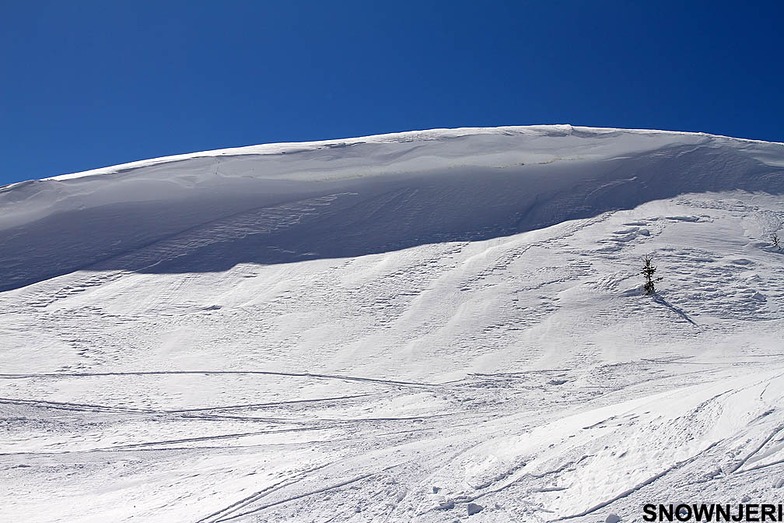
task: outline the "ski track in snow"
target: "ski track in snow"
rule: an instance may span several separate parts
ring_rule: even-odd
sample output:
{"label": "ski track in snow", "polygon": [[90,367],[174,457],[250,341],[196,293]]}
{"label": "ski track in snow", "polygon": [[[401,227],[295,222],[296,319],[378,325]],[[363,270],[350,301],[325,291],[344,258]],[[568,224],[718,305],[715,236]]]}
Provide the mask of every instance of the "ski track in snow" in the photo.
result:
{"label": "ski track in snow", "polygon": [[[780,503],[784,490],[784,257],[768,240],[784,223],[782,146],[700,135],[552,127],[426,133],[210,153],[7,187],[0,191],[5,268],[0,304],[0,458],[3,521],[351,521],[491,522],[602,521],[610,513],[639,522],[645,502]],[[151,186],[179,213],[174,221],[164,205],[139,203],[166,224],[118,230],[123,242],[105,249],[89,212],[121,225],[112,205],[139,200]],[[47,220],[84,213],[81,251],[40,225]],[[655,297],[641,295],[640,257],[651,252],[662,279]],[[10,251],[30,233],[29,252]],[[296,183],[325,179],[315,190]],[[189,198],[201,189],[218,199]],[[483,510],[469,516],[468,503],[480,504]]]}

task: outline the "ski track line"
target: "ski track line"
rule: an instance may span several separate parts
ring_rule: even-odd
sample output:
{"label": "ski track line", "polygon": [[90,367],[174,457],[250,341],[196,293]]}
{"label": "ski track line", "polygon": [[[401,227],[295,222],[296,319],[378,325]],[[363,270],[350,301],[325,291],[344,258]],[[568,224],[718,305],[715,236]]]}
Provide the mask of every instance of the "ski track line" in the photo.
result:
{"label": "ski track line", "polygon": [[[331,462],[307,471],[294,480],[281,483],[274,487],[269,488],[241,500],[227,508],[212,514],[198,521],[197,523],[217,523],[232,520],[250,515],[279,505],[338,488],[375,476],[383,472],[399,467],[403,463],[396,463],[373,473],[364,474],[349,480],[264,505],[242,513],[228,516],[233,512],[241,509],[276,491],[296,484],[301,481],[309,479],[311,472],[346,464],[340,460],[335,462]],[[452,450],[444,450],[441,454],[448,454],[452,457],[446,460],[451,463],[454,459],[480,444],[467,444],[456,452]],[[349,459],[362,459],[364,453]],[[375,436],[385,438],[389,433],[383,433]],[[364,438],[353,438],[353,441],[361,442]],[[391,513],[387,515],[387,520],[397,507],[393,507]],[[412,430],[405,433],[419,432],[417,430]],[[423,437],[416,440],[421,442]],[[346,420],[350,423],[355,420]],[[433,430],[440,429],[436,426]]]}
{"label": "ski track line", "polygon": [[784,464],[784,459],[780,459],[782,460],[777,460],[772,462],[752,467],[742,470],[737,471],[736,474],[744,474],[775,466]]}
{"label": "ski track line", "polygon": [[41,400],[29,400],[0,397],[0,404],[23,405],[34,407],[49,408],[61,410],[66,410],[94,412],[107,412],[127,414],[157,414],[161,413],[160,411],[145,409],[139,409],[130,407],[108,406],[104,405],[60,402]]}
{"label": "ski track line", "polygon": [[171,414],[228,410],[239,410],[247,408],[270,407],[316,403],[346,400],[363,398],[372,396],[375,394],[368,393],[364,394],[320,398],[293,400],[276,402],[258,403],[230,405],[225,406],[207,407],[185,409],[156,411],[163,413]]}
{"label": "ski track line", "polygon": [[172,451],[193,451],[209,449],[246,448],[261,446],[270,447],[269,443],[249,445],[245,445],[234,447],[219,446],[215,447],[196,446],[190,447],[168,447],[164,446],[180,443],[188,443],[204,441],[214,441],[232,439],[238,439],[251,436],[318,430],[325,430],[332,427],[303,427],[301,428],[277,429],[249,432],[187,438],[178,439],[135,443],[106,447],[98,447],[86,449],[57,451],[48,452],[44,451],[5,452],[0,454],[2,457],[31,455],[38,456],[51,456],[102,453],[111,453],[133,451],[157,451],[161,452]]}
{"label": "ski track line", "polygon": [[196,523],[205,523],[222,521],[222,518],[246,507],[250,504],[261,499],[266,496],[289,486],[297,484],[300,481],[307,478],[309,474],[321,470],[335,463],[326,463],[308,469],[295,474],[291,477],[269,486],[234,503],[196,521]]}
{"label": "ski track line", "polygon": [[564,521],[580,517],[584,517],[604,508],[613,503],[628,496],[657,481],[669,473],[695,461],[722,441],[721,440],[713,443],[687,460],[676,463],[663,471],[624,491],[608,500],[606,500],[580,513],[559,518],[552,520],[553,522]]}
{"label": "ski track line", "polygon": [[374,476],[377,474],[373,473],[369,473],[367,474],[361,475],[348,480],[312,491],[299,495],[288,498],[262,506],[246,512],[227,517],[223,517],[213,521],[218,523],[232,520],[253,514],[272,507],[321,493],[331,491]]}
{"label": "ski track line", "polygon": [[220,520],[215,518],[221,518],[245,507],[249,504],[264,497],[269,494],[287,486],[294,484],[307,473],[301,473],[297,479],[291,478],[281,481],[253,494],[209,515],[200,519],[195,523],[205,523],[218,521]]}
{"label": "ski track line", "polygon": [[[294,420],[287,420],[275,418],[265,418],[249,416],[241,416],[221,415],[220,413],[208,414],[212,411],[250,409],[260,407],[277,407],[281,406],[325,402],[373,396],[372,394],[363,394],[363,395],[296,400],[270,403],[246,404],[173,410],[144,409],[129,407],[49,401],[45,400],[31,400],[0,397],[0,404],[21,405],[33,407],[86,412],[101,412],[121,414],[158,415],[175,415],[180,414],[183,419],[232,419],[258,421],[301,423]],[[416,417],[398,419],[418,419]],[[376,418],[380,419],[397,419],[395,418]]]}
{"label": "ski track line", "polygon": [[778,426],[753,450],[735,467],[729,473],[734,473],[743,467],[749,460],[766,446],[776,435],[784,430],[784,424]]}
{"label": "ski track line", "polygon": [[18,374],[0,373],[0,379],[58,378],[83,377],[123,376],[186,375],[269,375],[276,376],[344,380],[342,381],[375,383],[387,385],[429,388],[436,388],[441,386],[440,384],[420,382],[414,382],[350,376],[326,374],[265,371],[238,371],[226,370],[222,371],[208,370],[177,370],[173,371],[130,371],[126,372],[116,371],[89,373],[85,372],[75,373],[50,373]]}
{"label": "ski track line", "polygon": [[218,523],[232,520],[250,515],[272,507],[324,492],[336,489],[376,475],[375,473],[369,473],[335,484],[298,495],[290,497],[274,502],[237,514],[232,514],[244,508],[274,492],[296,484],[302,480],[307,478],[310,474],[334,464],[330,463],[306,471],[299,474],[294,478],[280,482],[241,500],[225,508],[197,521],[197,523]]}

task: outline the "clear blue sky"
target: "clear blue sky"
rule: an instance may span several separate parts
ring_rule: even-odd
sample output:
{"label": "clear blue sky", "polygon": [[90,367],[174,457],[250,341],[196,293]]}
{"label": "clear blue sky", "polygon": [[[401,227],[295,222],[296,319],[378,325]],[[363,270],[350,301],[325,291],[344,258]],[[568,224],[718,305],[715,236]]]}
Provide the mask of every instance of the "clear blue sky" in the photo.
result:
{"label": "clear blue sky", "polygon": [[164,155],[269,142],[313,140],[438,127],[514,125],[548,123],[699,131],[784,142],[784,1],[616,1],[338,0],[218,1],[186,0],[0,0],[0,183],[42,177]]}

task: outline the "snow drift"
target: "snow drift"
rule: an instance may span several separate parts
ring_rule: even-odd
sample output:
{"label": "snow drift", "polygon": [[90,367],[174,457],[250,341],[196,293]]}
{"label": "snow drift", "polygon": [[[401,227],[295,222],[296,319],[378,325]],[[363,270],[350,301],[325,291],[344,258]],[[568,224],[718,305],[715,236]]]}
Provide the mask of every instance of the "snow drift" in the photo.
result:
{"label": "snow drift", "polygon": [[[780,194],[784,189],[784,168],[769,159],[781,157],[782,146],[694,134],[546,126],[534,127],[413,132],[349,140],[249,147],[161,159],[8,186],[0,192],[0,241],[4,247],[0,269],[0,290],[8,290],[96,264],[97,269],[122,269],[145,272],[219,272],[242,262],[269,264],[317,258],[351,257],[438,242],[479,240],[518,233],[691,192],[743,190]],[[169,248],[155,243],[185,233],[191,237]],[[154,248],[176,251],[175,261]],[[146,256],[137,251],[144,247],[151,249]]]}

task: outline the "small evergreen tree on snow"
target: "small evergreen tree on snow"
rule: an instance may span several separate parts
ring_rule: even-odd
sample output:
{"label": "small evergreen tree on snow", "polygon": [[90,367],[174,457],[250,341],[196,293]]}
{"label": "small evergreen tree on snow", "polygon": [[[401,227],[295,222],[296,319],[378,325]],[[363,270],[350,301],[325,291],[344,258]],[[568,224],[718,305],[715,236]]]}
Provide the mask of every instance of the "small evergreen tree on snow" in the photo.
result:
{"label": "small evergreen tree on snow", "polygon": [[771,236],[771,240],[772,244],[777,250],[781,250],[780,239],[777,233],[775,231]]}
{"label": "small evergreen tree on snow", "polygon": [[657,268],[652,265],[652,255],[645,255],[642,259],[644,265],[641,272],[645,279],[644,288],[646,295],[655,294],[655,281],[661,281],[662,278],[653,278]]}

